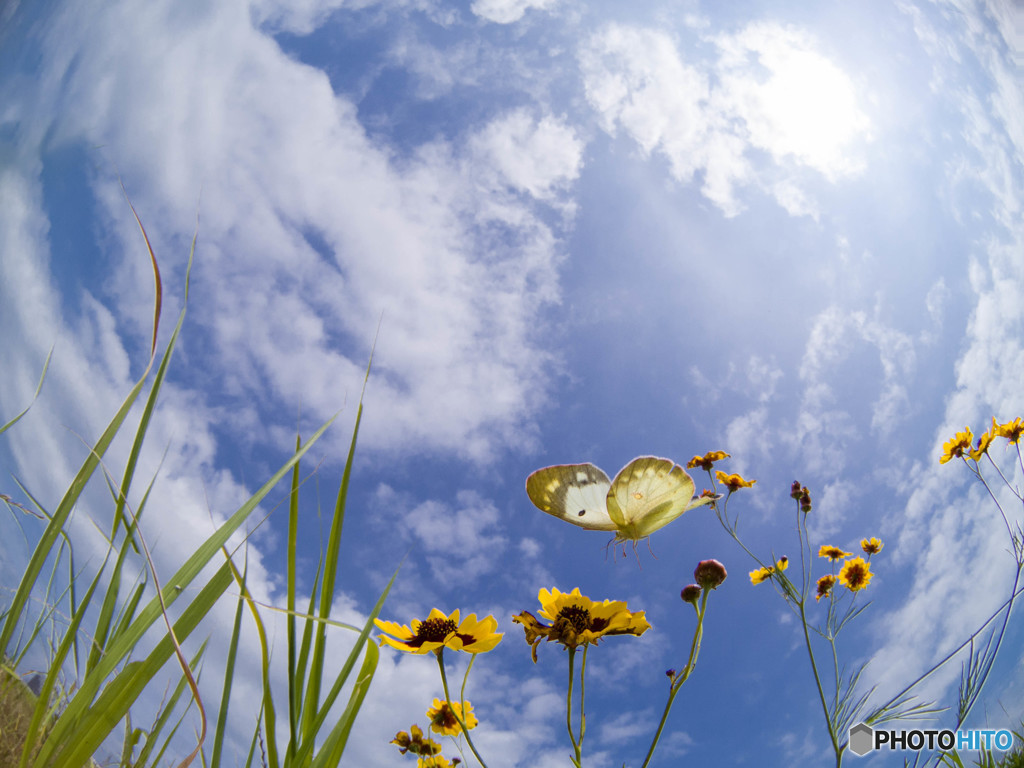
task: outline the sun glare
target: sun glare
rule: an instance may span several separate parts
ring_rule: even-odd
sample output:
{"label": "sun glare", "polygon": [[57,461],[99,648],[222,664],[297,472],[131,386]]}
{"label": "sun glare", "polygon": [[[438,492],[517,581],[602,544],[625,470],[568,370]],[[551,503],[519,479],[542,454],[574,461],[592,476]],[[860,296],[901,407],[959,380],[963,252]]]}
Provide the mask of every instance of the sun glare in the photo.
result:
{"label": "sun glare", "polygon": [[772,73],[760,90],[763,122],[759,126],[751,125],[752,139],[777,155],[791,154],[831,178],[856,170],[860,165],[851,154],[848,145],[868,128],[868,119],[858,108],[852,84],[845,73],[825,58],[813,52],[789,50],[775,55],[765,62]]}

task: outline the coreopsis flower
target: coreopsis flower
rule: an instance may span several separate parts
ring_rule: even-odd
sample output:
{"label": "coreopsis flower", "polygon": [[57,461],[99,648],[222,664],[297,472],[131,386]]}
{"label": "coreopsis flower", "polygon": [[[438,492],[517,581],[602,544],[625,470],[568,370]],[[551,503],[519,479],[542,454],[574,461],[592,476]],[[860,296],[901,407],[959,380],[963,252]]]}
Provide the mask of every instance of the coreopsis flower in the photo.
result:
{"label": "coreopsis flower", "polygon": [[978,439],[976,447],[968,451],[969,457],[975,461],[979,461],[982,455],[986,454],[990,445],[996,436],[994,432],[986,432],[981,434]]}
{"label": "coreopsis flower", "polygon": [[993,431],[996,436],[1007,438],[1011,444],[1019,444],[1020,439],[1024,431],[1024,420],[1019,417],[1014,420],[997,426],[995,419],[993,417]]}
{"label": "coreopsis flower", "polygon": [[876,554],[885,546],[878,538],[872,537],[863,539],[862,539],[860,543],[862,550],[869,555]]}
{"label": "coreopsis flower", "polygon": [[710,559],[699,562],[694,572],[694,579],[703,589],[715,589],[727,578],[727,572],[724,566],[718,560]]}
{"label": "coreopsis flower", "polygon": [[717,481],[726,487],[730,493],[737,491],[741,488],[750,488],[758,481],[754,480],[746,481],[739,474],[728,474],[720,470],[716,470],[716,477]]}
{"label": "coreopsis flower", "polygon": [[873,575],[870,570],[870,564],[862,558],[857,557],[846,561],[839,573],[839,583],[845,586],[853,592],[856,592],[868,586]]}
{"label": "coreopsis flower", "polygon": [[441,750],[441,745],[429,738],[424,738],[422,730],[415,724],[410,729],[411,733],[400,731],[390,743],[399,745],[401,755],[407,752],[418,755],[430,756],[438,754]]}
{"label": "coreopsis flower", "polygon": [[828,574],[818,579],[817,584],[817,589],[815,598],[817,602],[823,597],[828,596],[837,579],[836,575]]}
{"label": "coreopsis flower", "polygon": [[467,730],[471,730],[478,725],[478,720],[472,710],[472,704],[468,701],[462,702],[452,701],[450,708],[447,701],[443,701],[438,698],[434,698],[432,707],[425,713],[430,722],[430,730],[443,735],[456,736],[462,732],[462,728],[459,723],[460,718],[465,725]]}
{"label": "coreopsis flower", "polygon": [[943,452],[940,458],[940,464],[948,463],[951,459],[961,457],[972,449],[973,434],[969,427],[965,427],[964,431],[956,433],[954,437],[944,443],[943,448]]}
{"label": "coreopsis flower", "polygon": [[785,571],[788,567],[788,557],[784,556],[778,560],[774,566],[760,568],[750,572],[749,574],[752,584],[757,585],[767,580],[777,571]]}
{"label": "coreopsis flower", "polygon": [[381,645],[387,645],[405,652],[420,654],[439,650],[445,647],[475,654],[490,651],[502,640],[502,633],[496,633],[497,620],[491,615],[478,622],[475,614],[471,614],[460,622],[460,614],[457,609],[447,616],[435,607],[425,620],[412,620],[411,627],[375,619],[374,623],[382,633],[379,639]]}
{"label": "coreopsis flower", "polygon": [[457,766],[460,761],[457,757],[451,762],[442,755],[438,754],[427,757],[420,757],[417,762],[417,768],[450,768],[453,766]]}
{"label": "coreopsis flower", "polygon": [[723,451],[711,451],[702,456],[694,456],[686,465],[687,468],[700,468],[706,471],[710,471],[715,462],[730,457],[730,454]]}
{"label": "coreopsis flower", "polygon": [[550,621],[550,625],[541,622],[527,611],[513,617],[513,621],[523,625],[527,642],[531,644],[533,660],[537,661],[537,647],[542,639],[559,642],[566,648],[575,648],[580,645],[595,644],[604,636],[627,634],[638,636],[650,628],[643,611],[631,612],[624,601],[607,600],[598,603],[581,594],[578,587],[570,593],[561,593],[556,587],[549,591],[543,587],[537,596],[541,604],[540,616]]}
{"label": "coreopsis flower", "polygon": [[846,552],[837,547],[828,545],[822,545],[819,550],[818,557],[827,558],[833,561],[838,561],[853,554],[850,552]]}

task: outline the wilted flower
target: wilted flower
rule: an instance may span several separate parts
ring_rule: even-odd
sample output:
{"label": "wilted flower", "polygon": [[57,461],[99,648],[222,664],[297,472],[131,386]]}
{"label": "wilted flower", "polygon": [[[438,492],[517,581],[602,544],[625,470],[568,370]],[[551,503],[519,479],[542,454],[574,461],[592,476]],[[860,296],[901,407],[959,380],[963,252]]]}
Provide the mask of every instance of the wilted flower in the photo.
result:
{"label": "wilted flower", "polygon": [[496,633],[497,620],[491,615],[478,622],[475,614],[471,614],[460,622],[460,613],[456,609],[449,617],[434,607],[425,621],[413,620],[410,627],[377,619],[373,622],[384,634],[379,639],[381,645],[385,644],[405,652],[423,654],[446,647],[471,653],[490,652],[500,641],[503,633]]}
{"label": "wilted flower", "polygon": [[873,574],[870,572],[870,564],[862,558],[858,557],[845,562],[839,574],[839,582],[853,592],[863,589],[869,584]]}

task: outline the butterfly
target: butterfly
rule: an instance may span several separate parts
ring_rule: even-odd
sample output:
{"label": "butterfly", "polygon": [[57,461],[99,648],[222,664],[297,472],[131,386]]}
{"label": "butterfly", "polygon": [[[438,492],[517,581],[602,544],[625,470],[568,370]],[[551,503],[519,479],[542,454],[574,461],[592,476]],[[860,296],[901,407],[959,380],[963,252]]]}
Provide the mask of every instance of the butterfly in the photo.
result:
{"label": "butterfly", "polygon": [[694,497],[694,482],[687,472],[671,460],[650,456],[642,456],[631,460],[611,481],[601,469],[590,463],[548,466],[531,473],[526,482],[527,493],[533,504],[546,513],[588,530],[615,531],[615,543],[630,541],[637,542],[676,519],[688,510],[715,501],[711,496]]}

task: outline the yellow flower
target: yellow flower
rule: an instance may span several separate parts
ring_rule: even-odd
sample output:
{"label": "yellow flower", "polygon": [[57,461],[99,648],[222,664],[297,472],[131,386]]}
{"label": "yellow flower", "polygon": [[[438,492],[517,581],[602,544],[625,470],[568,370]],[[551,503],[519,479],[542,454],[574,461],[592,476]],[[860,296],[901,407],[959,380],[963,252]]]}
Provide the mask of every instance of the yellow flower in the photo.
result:
{"label": "yellow flower", "polygon": [[972,446],[973,436],[972,432],[969,427],[965,427],[964,431],[956,433],[955,437],[945,442],[943,446],[943,453],[940,458],[940,464],[944,464],[956,457],[962,457],[965,452],[969,452]]}
{"label": "yellow flower", "polygon": [[426,716],[431,721],[430,730],[443,735],[456,736],[462,732],[462,728],[459,723],[460,718],[465,724],[466,729],[471,730],[477,726],[478,721],[472,710],[472,706],[469,701],[465,701],[465,710],[460,702],[453,701],[450,708],[447,701],[443,701],[438,698],[434,698],[432,707],[426,711]]}
{"label": "yellow flower", "polygon": [[379,639],[381,645],[385,644],[402,651],[418,654],[423,654],[446,647],[475,654],[492,650],[500,641],[503,633],[496,633],[497,620],[491,615],[478,622],[475,614],[471,614],[460,622],[460,613],[456,609],[449,617],[434,607],[426,620],[412,620],[411,628],[394,622],[386,622],[375,618],[374,623],[383,633]]}
{"label": "yellow flower", "polygon": [[411,735],[401,730],[390,743],[399,745],[401,755],[411,751],[412,754],[429,756],[438,754],[441,750],[441,746],[435,741],[429,738],[424,738],[422,730],[416,724],[411,727]]}
{"label": "yellow flower", "polygon": [[981,456],[985,454],[996,436],[995,431],[991,432],[984,432],[979,436],[976,448],[968,451],[968,455],[975,461],[980,460]]}
{"label": "yellow flower", "polygon": [[686,465],[687,468],[700,468],[706,471],[710,471],[714,462],[729,458],[731,455],[723,451],[711,451],[702,456],[694,456]]}
{"label": "yellow flower", "polygon": [[737,474],[728,474],[720,470],[716,470],[716,477],[717,481],[728,488],[730,492],[734,492],[742,488],[749,488],[758,481],[755,480],[747,481]]}
{"label": "yellow flower", "polygon": [[595,644],[604,636],[625,634],[642,635],[650,626],[643,611],[629,612],[626,602],[607,600],[599,603],[581,595],[578,587],[570,593],[561,593],[556,587],[549,591],[543,587],[537,595],[541,605],[540,616],[550,621],[550,625],[543,624],[527,611],[513,617],[513,621],[523,625],[527,642],[533,646],[532,654],[535,664],[537,660],[537,648],[542,638],[560,643],[567,648],[575,648],[580,645]]}
{"label": "yellow flower", "polygon": [[818,578],[817,585],[817,593],[815,598],[817,602],[823,597],[828,596],[831,592],[831,590],[837,579],[836,575],[830,574]]}
{"label": "yellow flower", "polygon": [[993,417],[993,431],[996,436],[1007,438],[1010,443],[1018,444],[1021,437],[1024,432],[1024,420],[1019,417],[1014,420],[1001,425],[997,425]]}
{"label": "yellow flower", "polygon": [[850,552],[845,552],[838,547],[827,545],[822,545],[819,550],[818,557],[827,558],[833,561],[837,561],[853,554]]}
{"label": "yellow flower", "polygon": [[420,757],[417,762],[417,768],[450,768],[453,764],[446,758],[439,754],[428,757]]}
{"label": "yellow flower", "polygon": [[785,571],[788,567],[788,557],[783,556],[776,562],[775,566],[769,567],[763,567],[750,572],[749,575],[753,585],[757,585],[768,579],[777,571]]}
{"label": "yellow flower", "polygon": [[853,592],[863,589],[869,584],[873,574],[870,572],[870,564],[862,558],[858,557],[849,560],[845,562],[839,574],[839,582]]}
{"label": "yellow flower", "polygon": [[882,542],[878,538],[872,537],[870,538],[866,538],[861,540],[860,544],[863,551],[870,556],[870,555],[878,553],[884,546]]}

